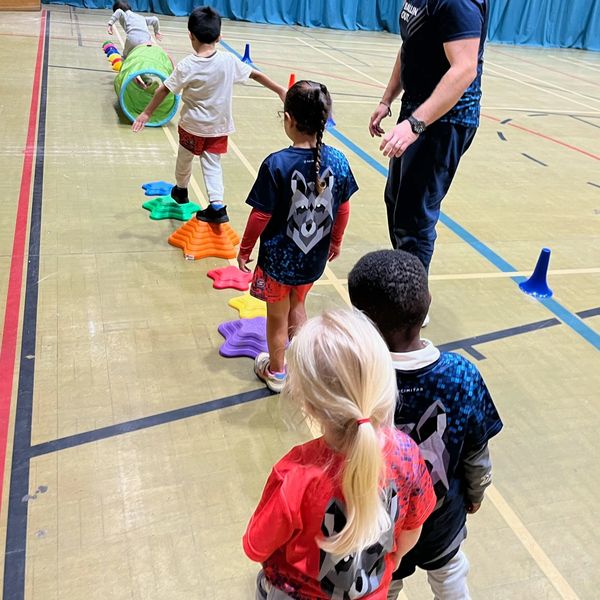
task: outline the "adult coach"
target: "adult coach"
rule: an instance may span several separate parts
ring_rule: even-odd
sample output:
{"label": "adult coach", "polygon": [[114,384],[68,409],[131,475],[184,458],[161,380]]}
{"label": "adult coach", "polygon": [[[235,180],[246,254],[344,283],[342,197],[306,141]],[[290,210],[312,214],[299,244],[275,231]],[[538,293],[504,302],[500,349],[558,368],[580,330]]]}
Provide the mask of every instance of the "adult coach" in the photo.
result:
{"label": "adult coach", "polygon": [[381,101],[370,120],[369,129],[372,136],[381,136],[384,132],[380,125],[383,118],[391,115],[391,104],[404,90],[398,124],[384,135],[380,148],[391,159],[385,194],[389,232],[392,246],[415,254],[428,270],[433,252],[441,201],[447,193],[461,158],[472,142],[479,122],[483,52],[487,28],[488,6],[486,0],[406,0],[400,15],[400,29],[403,42]]}

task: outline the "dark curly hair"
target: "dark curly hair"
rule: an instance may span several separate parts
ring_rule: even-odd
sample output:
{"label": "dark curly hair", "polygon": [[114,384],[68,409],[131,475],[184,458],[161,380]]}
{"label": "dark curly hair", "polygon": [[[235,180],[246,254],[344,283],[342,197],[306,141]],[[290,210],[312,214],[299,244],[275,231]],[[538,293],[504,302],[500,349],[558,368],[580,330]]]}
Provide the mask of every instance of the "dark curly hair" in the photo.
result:
{"label": "dark curly hair", "polygon": [[298,131],[311,135],[316,134],[317,138],[315,162],[315,186],[318,193],[322,192],[322,185],[320,180],[321,158],[321,153],[323,142],[323,134],[331,112],[332,102],[331,97],[325,85],[312,81],[302,80],[297,82],[288,90],[284,105],[284,111],[294,118]]}
{"label": "dark curly hair", "polygon": [[422,325],[428,310],[430,302],[427,273],[422,263],[416,256],[401,250],[379,250],[367,254],[358,261],[348,275],[348,288],[351,301],[354,306],[365,313],[377,326],[387,341],[394,332],[407,332]]}

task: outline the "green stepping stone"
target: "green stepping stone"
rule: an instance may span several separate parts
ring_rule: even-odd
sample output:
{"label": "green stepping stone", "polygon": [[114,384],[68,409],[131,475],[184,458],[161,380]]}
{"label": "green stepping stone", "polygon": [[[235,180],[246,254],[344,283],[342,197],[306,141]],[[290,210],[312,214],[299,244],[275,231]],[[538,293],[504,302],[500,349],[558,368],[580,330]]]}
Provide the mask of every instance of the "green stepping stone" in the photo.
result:
{"label": "green stepping stone", "polygon": [[193,217],[196,212],[200,210],[200,206],[192,202],[181,204],[176,203],[170,195],[166,195],[153,198],[143,203],[142,207],[150,212],[150,218],[154,220],[169,219],[175,219],[183,221],[187,221]]}

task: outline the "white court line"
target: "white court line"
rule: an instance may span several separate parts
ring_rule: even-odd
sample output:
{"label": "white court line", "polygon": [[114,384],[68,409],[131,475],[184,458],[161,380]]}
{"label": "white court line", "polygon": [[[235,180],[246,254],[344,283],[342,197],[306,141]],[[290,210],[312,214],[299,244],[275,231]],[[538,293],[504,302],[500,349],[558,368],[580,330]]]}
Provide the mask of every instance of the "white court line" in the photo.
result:
{"label": "white court line", "polygon": [[[509,506],[497,489],[491,486],[493,491],[491,495],[497,511],[543,573],[564,600],[579,600],[578,597],[543,550]],[[321,50],[316,50],[352,70],[366,77],[373,79],[366,74]],[[332,280],[334,286],[338,292],[340,287],[344,289],[341,281],[332,272],[328,274],[326,269],[326,277]],[[348,303],[349,299],[347,293],[340,294],[344,302]],[[311,45],[298,38],[301,42],[310,47]],[[236,154],[241,153],[238,147]],[[256,173],[253,168],[251,173]]]}
{"label": "white court line", "polygon": [[600,64],[597,65],[588,63],[588,62],[572,58],[568,59],[554,55],[548,55],[548,58],[550,58],[564,62],[571,65],[576,64],[585,68],[595,71],[600,71]]}
{"label": "white court line", "polygon": [[320,53],[335,61],[349,69],[374,82],[385,87],[386,84],[375,78],[374,78],[360,70],[346,63],[340,59],[325,51],[316,47],[308,42],[307,42],[301,38],[297,37],[295,39],[307,46]]}
{"label": "white court line", "polygon": [[518,83],[525,86],[530,87],[548,94],[550,94],[578,105],[583,106],[589,109],[594,110],[598,110],[598,107],[589,105],[569,97],[563,95],[558,93],[553,90],[544,88],[538,85],[527,82],[498,71],[494,71],[494,69],[489,67],[484,70],[490,73],[498,75],[498,76]]}
{"label": "white court line", "polygon": [[485,64],[487,65],[491,65],[496,68],[500,68],[510,72],[527,78],[541,83],[547,86],[552,86],[552,88],[561,91],[569,93],[591,101],[600,103],[600,99],[592,97],[588,95],[564,88],[553,83],[545,81],[527,74],[492,62],[486,59]]}

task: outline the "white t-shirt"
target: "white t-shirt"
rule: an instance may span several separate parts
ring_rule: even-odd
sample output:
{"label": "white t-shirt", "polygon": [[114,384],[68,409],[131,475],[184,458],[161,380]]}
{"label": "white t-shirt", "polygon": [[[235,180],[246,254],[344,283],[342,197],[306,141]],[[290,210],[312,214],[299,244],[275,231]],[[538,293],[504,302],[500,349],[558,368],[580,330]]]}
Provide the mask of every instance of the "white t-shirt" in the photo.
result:
{"label": "white t-shirt", "polygon": [[179,62],[171,75],[163,84],[175,95],[181,94],[182,106],[179,125],[187,132],[202,137],[217,137],[234,133],[234,125],[232,115],[232,104],[233,84],[247,81],[253,69],[231,53],[217,52],[210,57],[201,57],[194,55],[189,55]]}

